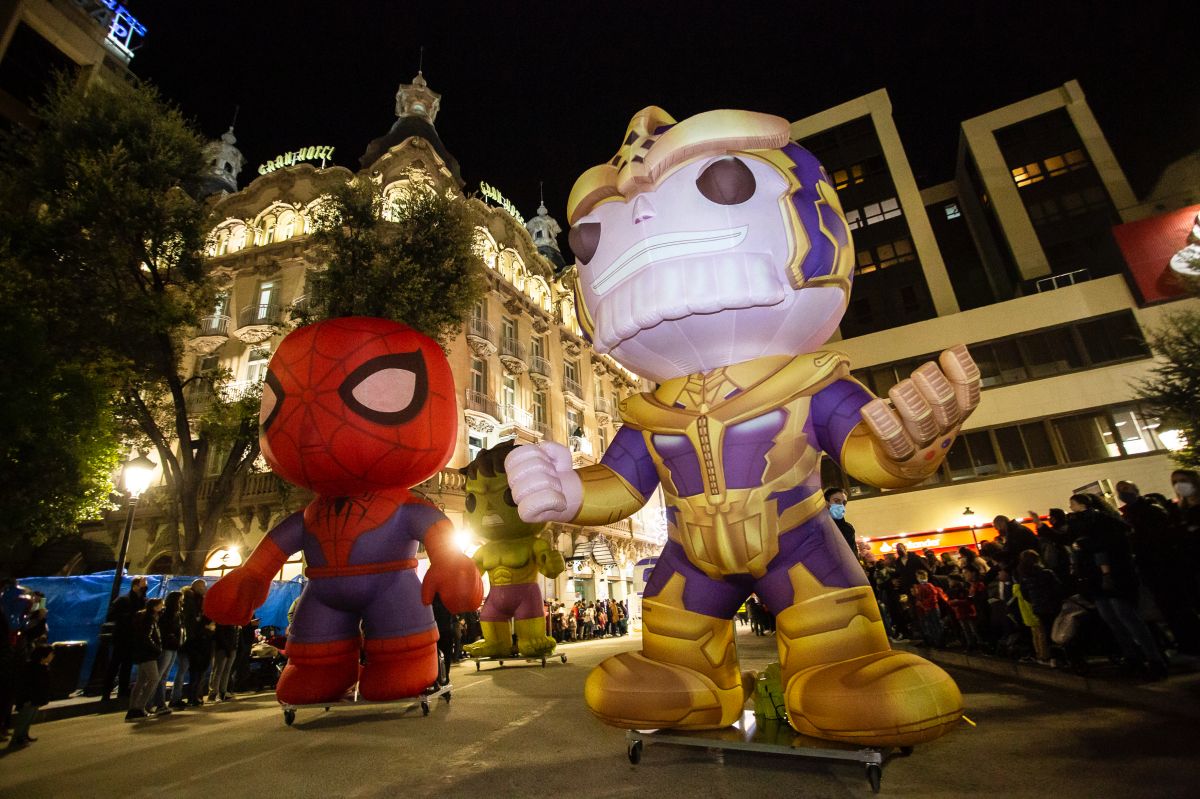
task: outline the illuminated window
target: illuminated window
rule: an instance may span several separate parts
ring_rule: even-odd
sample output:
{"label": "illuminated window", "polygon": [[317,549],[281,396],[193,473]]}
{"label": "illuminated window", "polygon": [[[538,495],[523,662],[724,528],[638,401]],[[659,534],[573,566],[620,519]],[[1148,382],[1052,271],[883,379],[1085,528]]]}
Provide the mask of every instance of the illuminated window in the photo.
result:
{"label": "illuminated window", "polygon": [[290,556],[273,579],[285,581],[288,581],[302,575],[304,569],[303,552],[299,551]]}
{"label": "illuminated window", "polygon": [[284,211],[278,218],[276,240],[283,241],[291,238],[295,235],[296,215],[293,211]]}
{"label": "illuminated window", "polygon": [[1038,182],[1044,179],[1041,168],[1037,162],[1027,164],[1012,169],[1012,174],[1017,186],[1021,187]]}
{"label": "illuminated window", "polygon": [[945,215],[947,219],[955,219],[961,217],[961,211],[956,203],[949,203],[944,206]]}
{"label": "illuminated window", "polygon": [[863,226],[862,220],[859,212],[856,208],[846,211],[845,215],[848,225],[851,230],[857,230]]}
{"label": "illuminated window", "polygon": [[848,169],[835,170],[833,174],[833,178],[836,189],[840,190],[852,184],[857,185],[863,183],[863,168],[862,164],[854,164]]}
{"label": "illuminated window", "polygon": [[259,243],[261,245],[271,244],[274,240],[276,228],[276,217],[273,215],[268,215],[262,222],[261,233]]}
{"label": "illuminated window", "polygon": [[271,355],[270,348],[254,348],[250,352],[247,368],[246,380],[252,383],[257,383],[265,379],[267,368]]}
{"label": "illuminated window", "polygon": [[206,560],[203,575],[221,577],[233,569],[242,565],[243,561],[240,548],[236,547],[214,549]]}
{"label": "illuminated window", "polygon": [[481,395],[486,395],[487,391],[487,363],[481,359],[473,357],[471,360],[471,390]]}
{"label": "illuminated window", "polygon": [[862,210],[867,225],[874,224],[883,220],[901,216],[902,212],[899,206],[897,199],[893,197],[883,200],[878,203],[867,204]]}

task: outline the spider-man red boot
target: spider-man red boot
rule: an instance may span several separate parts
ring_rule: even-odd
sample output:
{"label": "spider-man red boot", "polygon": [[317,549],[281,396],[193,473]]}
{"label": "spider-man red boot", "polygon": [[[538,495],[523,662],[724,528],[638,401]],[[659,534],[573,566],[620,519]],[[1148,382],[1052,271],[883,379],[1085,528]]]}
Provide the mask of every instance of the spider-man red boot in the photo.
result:
{"label": "spider-man red boot", "polygon": [[428,631],[406,636],[367,640],[365,645],[366,651],[366,663],[363,667],[359,685],[360,695],[366,700],[383,701],[418,696],[438,680],[437,629],[432,628]]}
{"label": "spider-man red boot", "polygon": [[277,699],[284,704],[302,705],[341,700],[358,679],[359,667],[360,641],[355,638],[346,640],[322,643],[302,643],[289,641],[286,647],[288,662],[280,677],[276,689]]}

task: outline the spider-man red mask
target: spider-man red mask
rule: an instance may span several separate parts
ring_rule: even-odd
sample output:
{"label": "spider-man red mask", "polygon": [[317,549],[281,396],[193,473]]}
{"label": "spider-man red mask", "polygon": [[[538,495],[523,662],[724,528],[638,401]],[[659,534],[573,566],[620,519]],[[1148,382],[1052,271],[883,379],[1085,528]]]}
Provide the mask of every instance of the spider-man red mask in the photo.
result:
{"label": "spider-man red mask", "polygon": [[260,415],[262,452],[274,471],[286,480],[327,496],[347,496],[390,487],[412,487],[436,473],[450,458],[456,437],[457,423],[452,372],[438,343],[402,324],[379,318],[352,317],[329,320],[297,329],[284,338],[270,362],[264,385]]}

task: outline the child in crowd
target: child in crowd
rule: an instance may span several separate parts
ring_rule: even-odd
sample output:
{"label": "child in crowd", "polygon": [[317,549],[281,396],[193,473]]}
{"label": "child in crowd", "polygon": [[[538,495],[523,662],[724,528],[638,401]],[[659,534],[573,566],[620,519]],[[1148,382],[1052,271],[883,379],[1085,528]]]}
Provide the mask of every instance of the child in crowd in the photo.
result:
{"label": "child in crowd", "polygon": [[917,583],[912,590],[918,623],[925,641],[925,645],[938,647],[942,646],[944,633],[941,618],[940,603],[947,601],[946,593],[937,586],[929,582],[928,570],[921,569],[916,572]]}

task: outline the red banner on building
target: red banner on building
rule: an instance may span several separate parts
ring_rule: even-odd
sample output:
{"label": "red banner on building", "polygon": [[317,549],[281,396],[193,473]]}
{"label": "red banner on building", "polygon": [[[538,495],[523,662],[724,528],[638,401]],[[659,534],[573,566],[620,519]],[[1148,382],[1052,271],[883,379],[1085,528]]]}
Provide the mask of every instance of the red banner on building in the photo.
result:
{"label": "red banner on building", "polygon": [[1114,227],[1113,234],[1127,264],[1127,269],[1141,296],[1142,304],[1150,304],[1184,296],[1186,292],[1177,270],[1172,268],[1172,258],[1178,264],[1181,259],[1176,258],[1184,249],[1195,244],[1192,240],[1193,229],[1200,224],[1200,204]]}

